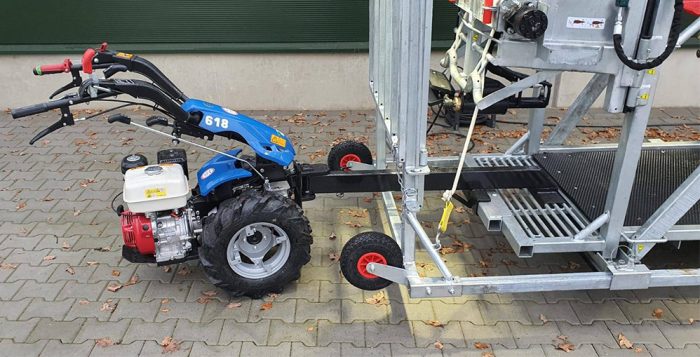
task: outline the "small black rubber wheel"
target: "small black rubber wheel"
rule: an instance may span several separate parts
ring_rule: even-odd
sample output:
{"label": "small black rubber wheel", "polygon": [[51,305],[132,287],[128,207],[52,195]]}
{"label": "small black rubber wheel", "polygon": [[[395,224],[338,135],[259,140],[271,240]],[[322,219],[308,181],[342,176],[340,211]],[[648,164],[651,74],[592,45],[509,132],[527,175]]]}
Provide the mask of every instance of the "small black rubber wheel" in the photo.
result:
{"label": "small black rubber wheel", "polygon": [[214,285],[227,291],[234,296],[248,296],[254,298],[259,298],[269,293],[279,293],[289,283],[299,278],[301,269],[310,259],[310,246],[312,242],[311,227],[301,208],[290,199],[276,194],[252,189],[220,203],[215,215],[207,217],[204,224],[199,251],[200,261],[206,274]]}
{"label": "small black rubber wheel", "polygon": [[378,290],[386,287],[392,284],[392,282],[383,278],[379,277],[368,272],[366,268],[367,264],[371,262],[385,264],[391,266],[402,268],[403,264],[402,252],[396,241],[390,237],[382,233],[376,232],[363,232],[350,239],[345,245],[342,250],[340,258],[340,265],[343,275],[348,282],[354,286],[363,290]]}
{"label": "small black rubber wheel", "polygon": [[350,140],[351,141],[344,141],[332,147],[328,155],[328,165],[331,171],[345,170],[348,169],[348,162],[359,162],[367,164],[373,164],[372,154],[369,148],[362,143]]}

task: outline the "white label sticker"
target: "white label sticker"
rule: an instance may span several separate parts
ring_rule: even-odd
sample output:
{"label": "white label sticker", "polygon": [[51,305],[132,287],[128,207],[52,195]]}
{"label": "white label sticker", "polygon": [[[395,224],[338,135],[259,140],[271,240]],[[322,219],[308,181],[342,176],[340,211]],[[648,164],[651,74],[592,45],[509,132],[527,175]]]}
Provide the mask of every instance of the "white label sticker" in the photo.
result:
{"label": "white label sticker", "polygon": [[567,17],[567,27],[569,28],[580,29],[601,30],[605,28],[605,24],[606,18],[597,18],[575,17]]}
{"label": "white label sticker", "polygon": [[215,170],[214,168],[210,168],[206,170],[200,176],[202,180],[206,179],[210,176],[215,172]]}

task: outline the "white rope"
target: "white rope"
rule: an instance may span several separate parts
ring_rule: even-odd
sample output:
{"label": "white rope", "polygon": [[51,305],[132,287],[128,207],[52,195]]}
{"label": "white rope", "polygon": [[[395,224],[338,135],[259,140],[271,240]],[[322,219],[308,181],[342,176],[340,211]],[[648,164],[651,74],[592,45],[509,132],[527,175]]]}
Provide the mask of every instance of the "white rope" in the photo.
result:
{"label": "white rope", "polygon": [[[474,94],[475,90],[472,85],[472,95],[475,105],[470,124],[465,140],[465,142],[461,153],[458,166],[451,189],[443,193],[443,200],[446,202],[450,202],[457,188],[468,150],[469,145],[475,127],[477,116],[479,111],[476,105],[481,98],[477,98]],[[477,75],[480,79],[481,85],[483,85],[487,60],[487,55],[492,42],[492,39],[495,33],[495,29],[492,29],[484,48],[479,62],[475,67],[474,71],[469,75],[473,77]],[[478,91],[482,92],[481,87]],[[471,84],[474,84],[473,79]]]}

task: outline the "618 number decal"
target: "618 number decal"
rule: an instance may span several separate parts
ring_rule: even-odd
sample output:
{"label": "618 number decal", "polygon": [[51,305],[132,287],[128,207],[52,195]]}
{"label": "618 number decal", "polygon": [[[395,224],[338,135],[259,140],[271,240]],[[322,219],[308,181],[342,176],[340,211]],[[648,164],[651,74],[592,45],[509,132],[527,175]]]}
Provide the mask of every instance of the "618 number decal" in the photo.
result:
{"label": "618 number decal", "polygon": [[205,124],[208,126],[213,126],[221,128],[226,129],[229,127],[229,123],[228,119],[216,117],[212,117],[211,115],[206,115],[204,119]]}

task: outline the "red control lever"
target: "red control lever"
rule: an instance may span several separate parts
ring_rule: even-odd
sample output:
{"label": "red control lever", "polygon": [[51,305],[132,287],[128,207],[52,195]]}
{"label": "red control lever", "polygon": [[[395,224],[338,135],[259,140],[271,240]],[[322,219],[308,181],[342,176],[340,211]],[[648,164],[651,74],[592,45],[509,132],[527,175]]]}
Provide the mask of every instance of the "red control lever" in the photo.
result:
{"label": "red control lever", "polygon": [[53,74],[58,73],[69,72],[71,68],[72,64],[70,59],[65,59],[63,63],[57,64],[42,65],[34,68],[33,71],[34,74],[40,76],[46,74]]}
{"label": "red control lever", "polygon": [[96,53],[95,49],[89,48],[84,53],[82,57],[82,71],[87,74],[91,74],[93,71],[92,63],[93,59],[96,54]]}

